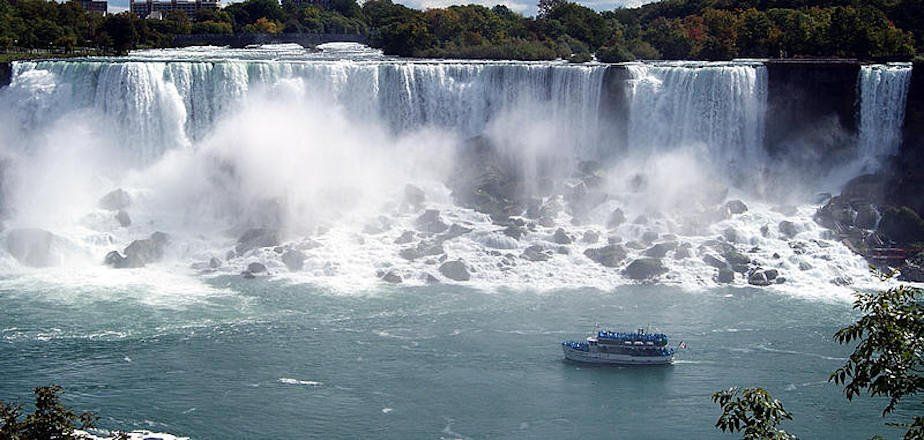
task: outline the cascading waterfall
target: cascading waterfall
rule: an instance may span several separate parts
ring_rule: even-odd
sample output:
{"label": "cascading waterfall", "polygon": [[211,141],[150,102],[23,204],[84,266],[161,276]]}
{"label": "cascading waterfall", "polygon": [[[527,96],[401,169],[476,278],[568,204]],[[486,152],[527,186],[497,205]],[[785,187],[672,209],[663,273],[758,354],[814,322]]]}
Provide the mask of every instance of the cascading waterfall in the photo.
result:
{"label": "cascading waterfall", "polygon": [[[767,68],[756,62],[572,65],[561,62],[413,61],[390,59],[363,51],[307,59],[300,48],[255,51],[210,48],[140,53],[124,59],[17,62],[12,83],[0,93],[0,146],[5,156],[4,201],[10,203],[7,228],[47,228],[54,234],[53,244],[67,243],[80,250],[87,272],[104,279],[114,270],[99,264],[106,254],[159,230],[172,235],[169,260],[185,268],[218,258],[225,260],[216,272],[235,275],[254,260],[264,263],[275,273],[351,289],[378,282],[377,273],[393,272],[411,284],[436,273],[437,253],[416,258],[414,252],[444,252],[449,259],[461,259],[477,273],[472,280],[492,286],[612,286],[626,282],[622,269],[632,259],[660,255],[668,271],[661,281],[698,286],[714,284],[715,268],[702,263],[705,252],[726,252],[730,245],[762,267],[773,267],[786,274],[786,287],[801,293],[811,284],[828,287],[834,274],[848,274],[858,280],[868,276],[865,262],[842,245],[829,241],[811,218],[814,206],[781,211],[743,187],[731,189],[748,202],[749,211],[729,218],[720,213],[729,188],[766,163],[762,146],[767,97]],[[482,135],[487,142],[464,145],[491,145],[522,170],[518,178],[544,182],[506,182],[502,165],[485,163],[475,172],[479,191],[507,191],[505,184],[536,191],[532,221],[522,237],[473,209],[458,206],[447,179],[460,165],[464,140]],[[870,152],[901,125],[896,102],[905,98],[909,68],[893,66],[863,69],[861,131]],[[275,248],[229,252],[244,229],[260,226],[282,230],[280,251],[299,250],[304,268],[292,272]],[[628,69],[625,105],[610,106],[603,88],[608,69]],[[439,239],[420,229],[421,209],[433,207],[457,235]],[[96,202],[114,188],[125,188],[133,203],[124,208],[130,226]],[[613,268],[591,259],[586,252],[609,242],[627,254]],[[418,185],[426,194],[424,205],[411,209],[404,197],[406,184]],[[617,139],[615,123],[600,116],[626,118],[628,139]],[[0,254],[0,267],[12,273],[23,265]],[[794,224],[785,235],[774,227],[784,221]],[[601,112],[602,103],[626,113]],[[612,221],[616,208],[629,221]],[[715,236],[724,236],[721,250],[715,245]],[[789,242],[802,239],[796,253]],[[735,283],[747,283],[739,271]]]}
{"label": "cascading waterfall", "polygon": [[631,77],[629,91],[629,148],[634,151],[651,152],[662,152],[680,148],[693,148],[698,154],[714,163],[727,166],[729,171],[742,171],[762,157],[762,150],[767,94],[767,69],[759,64],[697,63],[685,63],[633,64],[628,66]]}
{"label": "cascading waterfall", "polygon": [[911,64],[892,64],[866,65],[861,67],[858,79],[859,101],[859,131],[858,154],[861,164],[868,171],[873,171],[879,167],[884,159],[897,153],[902,141],[902,128],[904,121],[906,100],[908,93],[912,71]]}
{"label": "cascading waterfall", "polygon": [[149,161],[167,150],[186,146],[208,134],[217,119],[239,106],[252,89],[271,88],[284,81],[300,81],[314,91],[325,95],[358,120],[382,119],[393,131],[402,132],[425,126],[433,126],[452,130],[465,137],[481,134],[495,115],[524,106],[541,106],[543,116],[554,120],[562,138],[570,139],[576,148],[590,150],[596,143],[597,124],[603,66],[589,67],[542,63],[426,63],[382,62],[275,62],[234,60],[225,62],[141,61],[111,63],[94,61],[17,63],[12,88],[20,88],[34,99],[15,102],[24,121],[31,121],[32,129],[74,109],[92,108],[115,120],[120,135],[141,158]]}

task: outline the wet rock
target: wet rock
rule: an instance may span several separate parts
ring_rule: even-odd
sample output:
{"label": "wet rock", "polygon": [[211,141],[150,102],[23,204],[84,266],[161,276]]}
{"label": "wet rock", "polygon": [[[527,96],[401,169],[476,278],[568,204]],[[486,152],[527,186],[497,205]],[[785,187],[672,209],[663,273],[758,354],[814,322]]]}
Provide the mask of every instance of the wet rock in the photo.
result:
{"label": "wet rock", "polygon": [[924,252],[920,252],[915,256],[906,260],[906,262],[899,268],[900,274],[897,278],[902,281],[913,282],[924,282]]}
{"label": "wet rock", "polygon": [[606,227],[609,229],[614,229],[626,222],[626,218],[624,213],[621,209],[617,208],[608,216],[606,223]]}
{"label": "wet rock", "polygon": [[674,254],[673,259],[678,260],[689,258],[693,255],[692,254],[690,246],[687,243],[686,246],[682,246],[678,247]]}
{"label": "wet rock", "polygon": [[494,220],[503,220],[513,215],[518,215],[524,211],[526,203],[521,197],[527,193],[523,187],[522,168],[519,162],[501,153],[497,147],[486,136],[476,136],[466,141],[462,148],[458,151],[453,171],[446,183],[452,191],[452,196],[458,205],[473,209],[487,214]]}
{"label": "wet rock", "polygon": [[404,231],[399,237],[394,240],[393,244],[406,244],[414,241],[416,237],[416,233],[413,231]]}
{"label": "wet rock", "polygon": [[46,267],[55,266],[60,263],[60,257],[57,253],[57,249],[64,240],[48,231],[35,228],[12,229],[7,233],[6,242],[6,248],[9,253],[22,264],[33,267]]}
{"label": "wet rock", "polygon": [[281,259],[289,271],[293,271],[293,272],[302,270],[304,266],[304,261],[308,258],[305,254],[300,251],[296,249],[288,249],[282,254]]}
{"label": "wet rock", "polygon": [[840,276],[838,276],[832,279],[831,282],[836,285],[839,286],[848,286],[853,284],[853,280],[850,276],[844,275]]}
{"label": "wet rock", "polygon": [[598,233],[594,231],[585,231],[581,239],[582,242],[590,244],[596,243],[599,239],[600,238],[599,233]]}
{"label": "wet rock", "polygon": [[526,248],[521,256],[521,258],[536,262],[539,261],[545,261],[549,260],[552,256],[541,246],[537,245],[533,245]]}
{"label": "wet rock", "polygon": [[251,272],[246,270],[241,272],[241,276],[245,279],[252,279],[256,278],[254,274]]}
{"label": "wet rock", "polygon": [[731,270],[726,268],[719,268],[716,275],[714,279],[717,283],[724,284],[728,284],[734,282],[735,273]]}
{"label": "wet rock", "polygon": [[222,261],[219,258],[215,257],[211,257],[208,263],[209,268],[214,269],[218,268],[222,265]]}
{"label": "wet rock", "polygon": [[408,260],[412,260],[426,256],[433,256],[442,254],[445,252],[443,246],[442,241],[438,240],[423,240],[414,247],[402,249],[399,253],[400,256]]}
{"label": "wet rock", "polygon": [[625,250],[620,246],[616,244],[612,244],[597,248],[589,248],[584,251],[584,255],[588,258],[606,267],[616,267],[626,258],[627,254]]}
{"label": "wet rock", "polygon": [[767,278],[767,279],[772,281],[776,279],[779,274],[778,270],[774,269],[768,269],[763,271],[765,272],[764,273]]}
{"label": "wet rock", "polygon": [[438,278],[427,272],[423,272],[421,276],[425,283],[430,285],[435,284],[439,284],[440,282]]}
{"label": "wet rock", "polygon": [[732,243],[742,241],[743,237],[741,235],[736,229],[732,227],[727,227],[729,228],[724,229],[722,233],[724,238],[728,241]]}
{"label": "wet rock", "polygon": [[250,250],[258,248],[271,247],[279,245],[278,231],[267,228],[254,228],[246,231],[239,239],[235,247],[235,251],[237,255],[242,255]]}
{"label": "wet rock", "polygon": [[737,272],[743,273],[748,270],[748,266],[751,261],[749,257],[733,249],[725,251],[722,255],[726,262],[730,265],[733,270]]}
{"label": "wet rock", "polygon": [[573,241],[572,237],[566,233],[566,231],[562,228],[558,228],[553,235],[552,240],[554,243],[561,244],[571,244]]}
{"label": "wet rock", "polygon": [[646,245],[638,241],[633,240],[625,243],[625,247],[632,249],[641,250],[646,248]]}
{"label": "wet rock", "polygon": [[778,228],[781,234],[788,238],[791,238],[795,236],[800,232],[800,228],[793,222],[784,220],[778,224]]}
{"label": "wet rock", "polygon": [[627,277],[634,280],[649,280],[655,278],[669,271],[662,264],[661,259],[649,258],[641,258],[633,261],[624,269],[623,274]]}
{"label": "wet rock", "polygon": [[503,230],[503,234],[514,239],[514,240],[518,240],[524,236],[528,232],[524,226],[516,225],[509,225]]}
{"label": "wet rock", "polygon": [[763,271],[756,271],[751,273],[748,277],[748,283],[752,285],[759,286],[767,286],[772,284],[770,280],[767,276]]}
{"label": "wet rock", "polygon": [[647,216],[643,215],[640,215],[633,220],[633,224],[642,225],[643,225],[647,224],[649,220]]}
{"label": "wet rock", "polygon": [[644,256],[655,258],[662,258],[666,256],[667,252],[674,250],[678,247],[676,242],[663,242],[655,244],[643,252]]}
{"label": "wet rock", "polygon": [[112,251],[107,253],[104,259],[104,264],[116,268],[126,268],[125,258],[122,254],[117,251]]}
{"label": "wet rock", "polygon": [[715,268],[720,269],[725,269],[729,266],[726,262],[712,255],[708,254],[703,257],[703,261],[708,265]]}
{"label": "wet rock", "polygon": [[809,263],[804,261],[800,261],[798,264],[799,269],[802,271],[807,271],[813,269],[813,266]]}
{"label": "wet rock", "polygon": [[471,277],[469,269],[465,263],[460,260],[451,260],[453,261],[448,261],[440,265],[439,272],[446,277],[455,281],[468,281]]}
{"label": "wet rock", "polygon": [[748,211],[748,207],[743,201],[739,200],[732,200],[727,202],[724,206],[727,212],[734,215],[737,214],[741,214]]}
{"label": "wet rock", "polygon": [[659,234],[653,231],[647,231],[641,235],[641,240],[646,243],[651,243],[659,238]]}
{"label": "wet rock", "polygon": [[556,247],[555,252],[562,255],[569,255],[571,252],[570,248],[566,246],[563,245],[561,246]]}
{"label": "wet rock", "polygon": [[450,227],[440,218],[440,211],[435,209],[428,209],[418,217],[415,223],[419,230],[426,233],[440,233],[445,231]]}
{"label": "wet rock", "polygon": [[882,217],[879,223],[878,232],[900,244],[907,244],[920,243],[924,242],[924,220],[921,219],[916,212],[907,207],[899,208],[887,208],[882,213]]}
{"label": "wet rock", "polygon": [[127,212],[123,210],[119,210],[115,216],[115,218],[121,227],[129,227],[132,223],[131,218]]}
{"label": "wet rock", "polygon": [[384,281],[388,283],[397,284],[402,283],[403,279],[395,270],[391,270],[383,274],[379,277]]}
{"label": "wet rock", "polygon": [[248,264],[246,271],[252,274],[256,274],[263,273],[267,271],[267,269],[265,265],[259,262],[253,262]]}
{"label": "wet rock", "polygon": [[129,194],[122,189],[116,189],[103,196],[98,202],[98,206],[103,209],[114,211],[123,210],[131,206],[132,200]]}
{"label": "wet rock", "polygon": [[768,225],[764,224],[766,225],[761,226],[760,230],[762,237],[766,238],[770,236],[769,235],[770,230],[769,225]]}
{"label": "wet rock", "polygon": [[780,277],[775,278],[774,282],[776,283],[774,284],[782,284],[786,282],[788,280],[784,277],[782,276],[778,276]]}
{"label": "wet rock", "polygon": [[445,233],[439,237],[443,240],[447,240],[461,236],[468,233],[472,232],[473,229],[454,223],[449,228]]}
{"label": "wet rock", "polygon": [[136,268],[143,267],[147,264],[159,261],[163,258],[164,249],[167,244],[169,239],[167,235],[161,232],[154,232],[149,239],[136,240],[129,244],[124,250],[125,259],[123,267]]}
{"label": "wet rock", "polygon": [[870,203],[863,203],[856,206],[856,216],[854,220],[854,225],[859,228],[870,230],[875,229],[879,219],[879,215],[875,208]]}
{"label": "wet rock", "polygon": [[426,199],[425,192],[420,188],[416,186],[411,184],[407,184],[404,189],[404,200],[405,205],[414,209],[420,209],[423,205]]}
{"label": "wet rock", "polygon": [[814,216],[814,220],[819,224],[830,229],[836,229],[853,225],[856,213],[850,206],[846,199],[840,196],[832,198],[823,206],[817,210]]}

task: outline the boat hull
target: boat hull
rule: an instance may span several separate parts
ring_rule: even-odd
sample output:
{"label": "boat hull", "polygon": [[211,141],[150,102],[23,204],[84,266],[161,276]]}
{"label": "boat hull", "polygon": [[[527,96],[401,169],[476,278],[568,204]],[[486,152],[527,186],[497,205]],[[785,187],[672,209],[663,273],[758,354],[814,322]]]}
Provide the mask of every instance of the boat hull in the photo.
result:
{"label": "boat hull", "polygon": [[567,346],[562,346],[565,358],[572,361],[592,364],[607,365],[669,365],[673,363],[673,355],[665,356],[632,356],[624,354],[607,353],[596,351],[587,351],[577,350]]}

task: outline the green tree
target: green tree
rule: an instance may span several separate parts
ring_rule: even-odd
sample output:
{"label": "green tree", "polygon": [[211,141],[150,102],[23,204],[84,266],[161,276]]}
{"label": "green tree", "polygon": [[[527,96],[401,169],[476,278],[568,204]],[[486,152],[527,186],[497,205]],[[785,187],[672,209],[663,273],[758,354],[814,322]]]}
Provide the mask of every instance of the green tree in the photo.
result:
{"label": "green tree", "polygon": [[[844,387],[844,393],[849,401],[866,391],[871,395],[887,397],[889,402],[882,412],[883,417],[892,413],[903,400],[915,396],[924,389],[924,294],[924,290],[907,286],[901,286],[882,292],[859,292],[852,307],[863,315],[854,323],[837,331],[834,337],[839,344],[858,343],[846,363],[831,374],[829,380]],[[905,439],[920,439],[924,433],[924,416],[914,416],[905,435]]]}
{"label": "green tree", "polygon": [[23,417],[21,405],[8,405],[0,400],[0,438],[15,440],[37,440],[60,439],[65,440],[84,439],[85,437],[76,433],[77,429],[85,430],[93,428],[97,417],[89,412],[78,414],[61,404],[59,395],[63,389],[59,386],[54,385],[45,387],[34,388],[35,400],[35,408],[34,412]]}
{"label": "green tree", "polygon": [[786,420],[792,420],[791,414],[785,409],[780,401],[775,399],[764,389],[757,387],[744,389],[732,388],[714,393],[712,397],[713,402],[721,406],[722,413],[715,425],[719,429],[724,432],[741,432],[744,440],[786,440],[797,439],[794,435],[778,428],[779,424]]}

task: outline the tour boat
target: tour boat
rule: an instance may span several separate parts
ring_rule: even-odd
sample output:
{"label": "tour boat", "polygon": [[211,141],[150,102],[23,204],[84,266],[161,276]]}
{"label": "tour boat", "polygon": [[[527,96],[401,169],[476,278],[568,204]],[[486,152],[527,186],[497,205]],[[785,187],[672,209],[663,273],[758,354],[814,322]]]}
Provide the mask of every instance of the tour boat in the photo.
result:
{"label": "tour boat", "polygon": [[[668,347],[668,336],[662,333],[649,333],[642,328],[632,333],[615,332],[604,330],[598,330],[595,335],[587,337],[585,341],[562,341],[562,347],[565,358],[574,361],[586,363],[613,365],[668,365],[672,363],[675,351],[673,347]],[[684,344],[682,341],[679,347],[683,348]]]}

